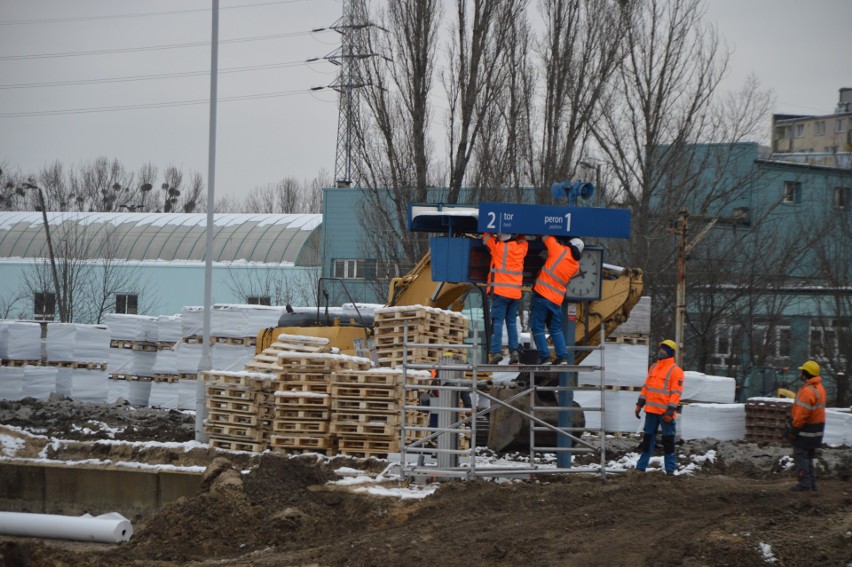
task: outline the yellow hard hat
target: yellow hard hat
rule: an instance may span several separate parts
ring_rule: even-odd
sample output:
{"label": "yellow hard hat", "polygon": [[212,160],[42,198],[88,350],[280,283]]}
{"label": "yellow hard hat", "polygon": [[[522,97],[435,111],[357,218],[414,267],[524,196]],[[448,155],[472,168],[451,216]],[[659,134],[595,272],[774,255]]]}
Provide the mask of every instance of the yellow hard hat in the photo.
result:
{"label": "yellow hard hat", "polygon": [[664,345],[670,348],[673,352],[677,352],[677,344],[672,340],[668,339],[659,343],[660,347]]}
{"label": "yellow hard hat", "polygon": [[807,360],[803,365],[798,368],[804,371],[812,376],[819,376],[820,370],[818,363],[812,360]]}

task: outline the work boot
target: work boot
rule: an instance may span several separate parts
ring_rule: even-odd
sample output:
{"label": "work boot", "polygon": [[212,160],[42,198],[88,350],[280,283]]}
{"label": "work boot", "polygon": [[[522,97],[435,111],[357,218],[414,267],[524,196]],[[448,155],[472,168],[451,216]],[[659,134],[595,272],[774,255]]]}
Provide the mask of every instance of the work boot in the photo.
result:
{"label": "work boot", "polygon": [[499,362],[503,360],[503,357],[501,353],[493,353],[489,356],[488,363],[488,364],[493,365],[499,364]]}
{"label": "work boot", "polygon": [[568,361],[566,357],[558,357],[553,360],[551,364],[554,365],[567,365]]}
{"label": "work boot", "polygon": [[549,355],[547,356],[539,359],[538,365],[550,365],[554,359]]}
{"label": "work boot", "polygon": [[519,364],[519,352],[516,350],[511,350],[510,355],[510,359],[509,363],[512,364]]}

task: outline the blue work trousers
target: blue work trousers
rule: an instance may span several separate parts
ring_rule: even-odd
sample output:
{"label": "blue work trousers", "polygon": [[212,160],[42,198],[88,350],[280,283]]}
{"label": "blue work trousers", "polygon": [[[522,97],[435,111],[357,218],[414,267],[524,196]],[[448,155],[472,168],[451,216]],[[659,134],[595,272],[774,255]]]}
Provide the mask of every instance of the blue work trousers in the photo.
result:
{"label": "blue work trousers", "polygon": [[506,327],[509,350],[511,351],[518,350],[519,344],[518,336],[517,319],[519,304],[519,300],[515,299],[511,299],[498,295],[493,295],[491,305],[492,336],[491,340],[490,353],[501,353],[502,349],[502,335],[504,323]]}
{"label": "blue work trousers", "polygon": [[643,451],[636,465],[636,470],[645,471],[653,454],[657,429],[661,426],[664,445],[664,467],[667,474],[674,474],[676,463],[676,456],[674,450],[674,438],[676,430],[676,424],[674,419],[668,424],[662,419],[663,415],[650,413],[645,412],[645,416],[643,446]]}
{"label": "blue work trousers", "polygon": [[[534,341],[541,361],[546,360],[550,355],[545,329],[548,328],[554,347],[556,357],[565,358],[569,357],[563,332],[562,317],[562,307],[550,301],[537,293],[532,293],[530,325]],[[548,315],[550,320],[548,325]]]}

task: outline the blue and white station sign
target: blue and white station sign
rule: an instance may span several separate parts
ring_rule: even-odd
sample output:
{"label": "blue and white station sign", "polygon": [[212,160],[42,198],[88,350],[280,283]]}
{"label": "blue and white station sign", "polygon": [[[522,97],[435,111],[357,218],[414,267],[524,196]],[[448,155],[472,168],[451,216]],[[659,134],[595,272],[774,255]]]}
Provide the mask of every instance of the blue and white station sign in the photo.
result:
{"label": "blue and white station sign", "polygon": [[478,228],[480,232],[534,235],[575,236],[609,238],[630,238],[630,211],[626,209],[611,209],[601,208],[514,204],[510,203],[481,203],[479,207]]}

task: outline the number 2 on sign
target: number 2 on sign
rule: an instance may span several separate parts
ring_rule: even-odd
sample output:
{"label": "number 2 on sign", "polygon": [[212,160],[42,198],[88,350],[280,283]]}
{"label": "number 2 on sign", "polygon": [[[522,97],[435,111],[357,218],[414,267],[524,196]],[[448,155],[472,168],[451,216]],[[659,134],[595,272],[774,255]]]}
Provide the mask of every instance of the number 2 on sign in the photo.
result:
{"label": "number 2 on sign", "polygon": [[488,215],[489,220],[487,226],[488,229],[496,230],[496,226],[495,222],[496,220],[496,216],[495,212],[489,210]]}

